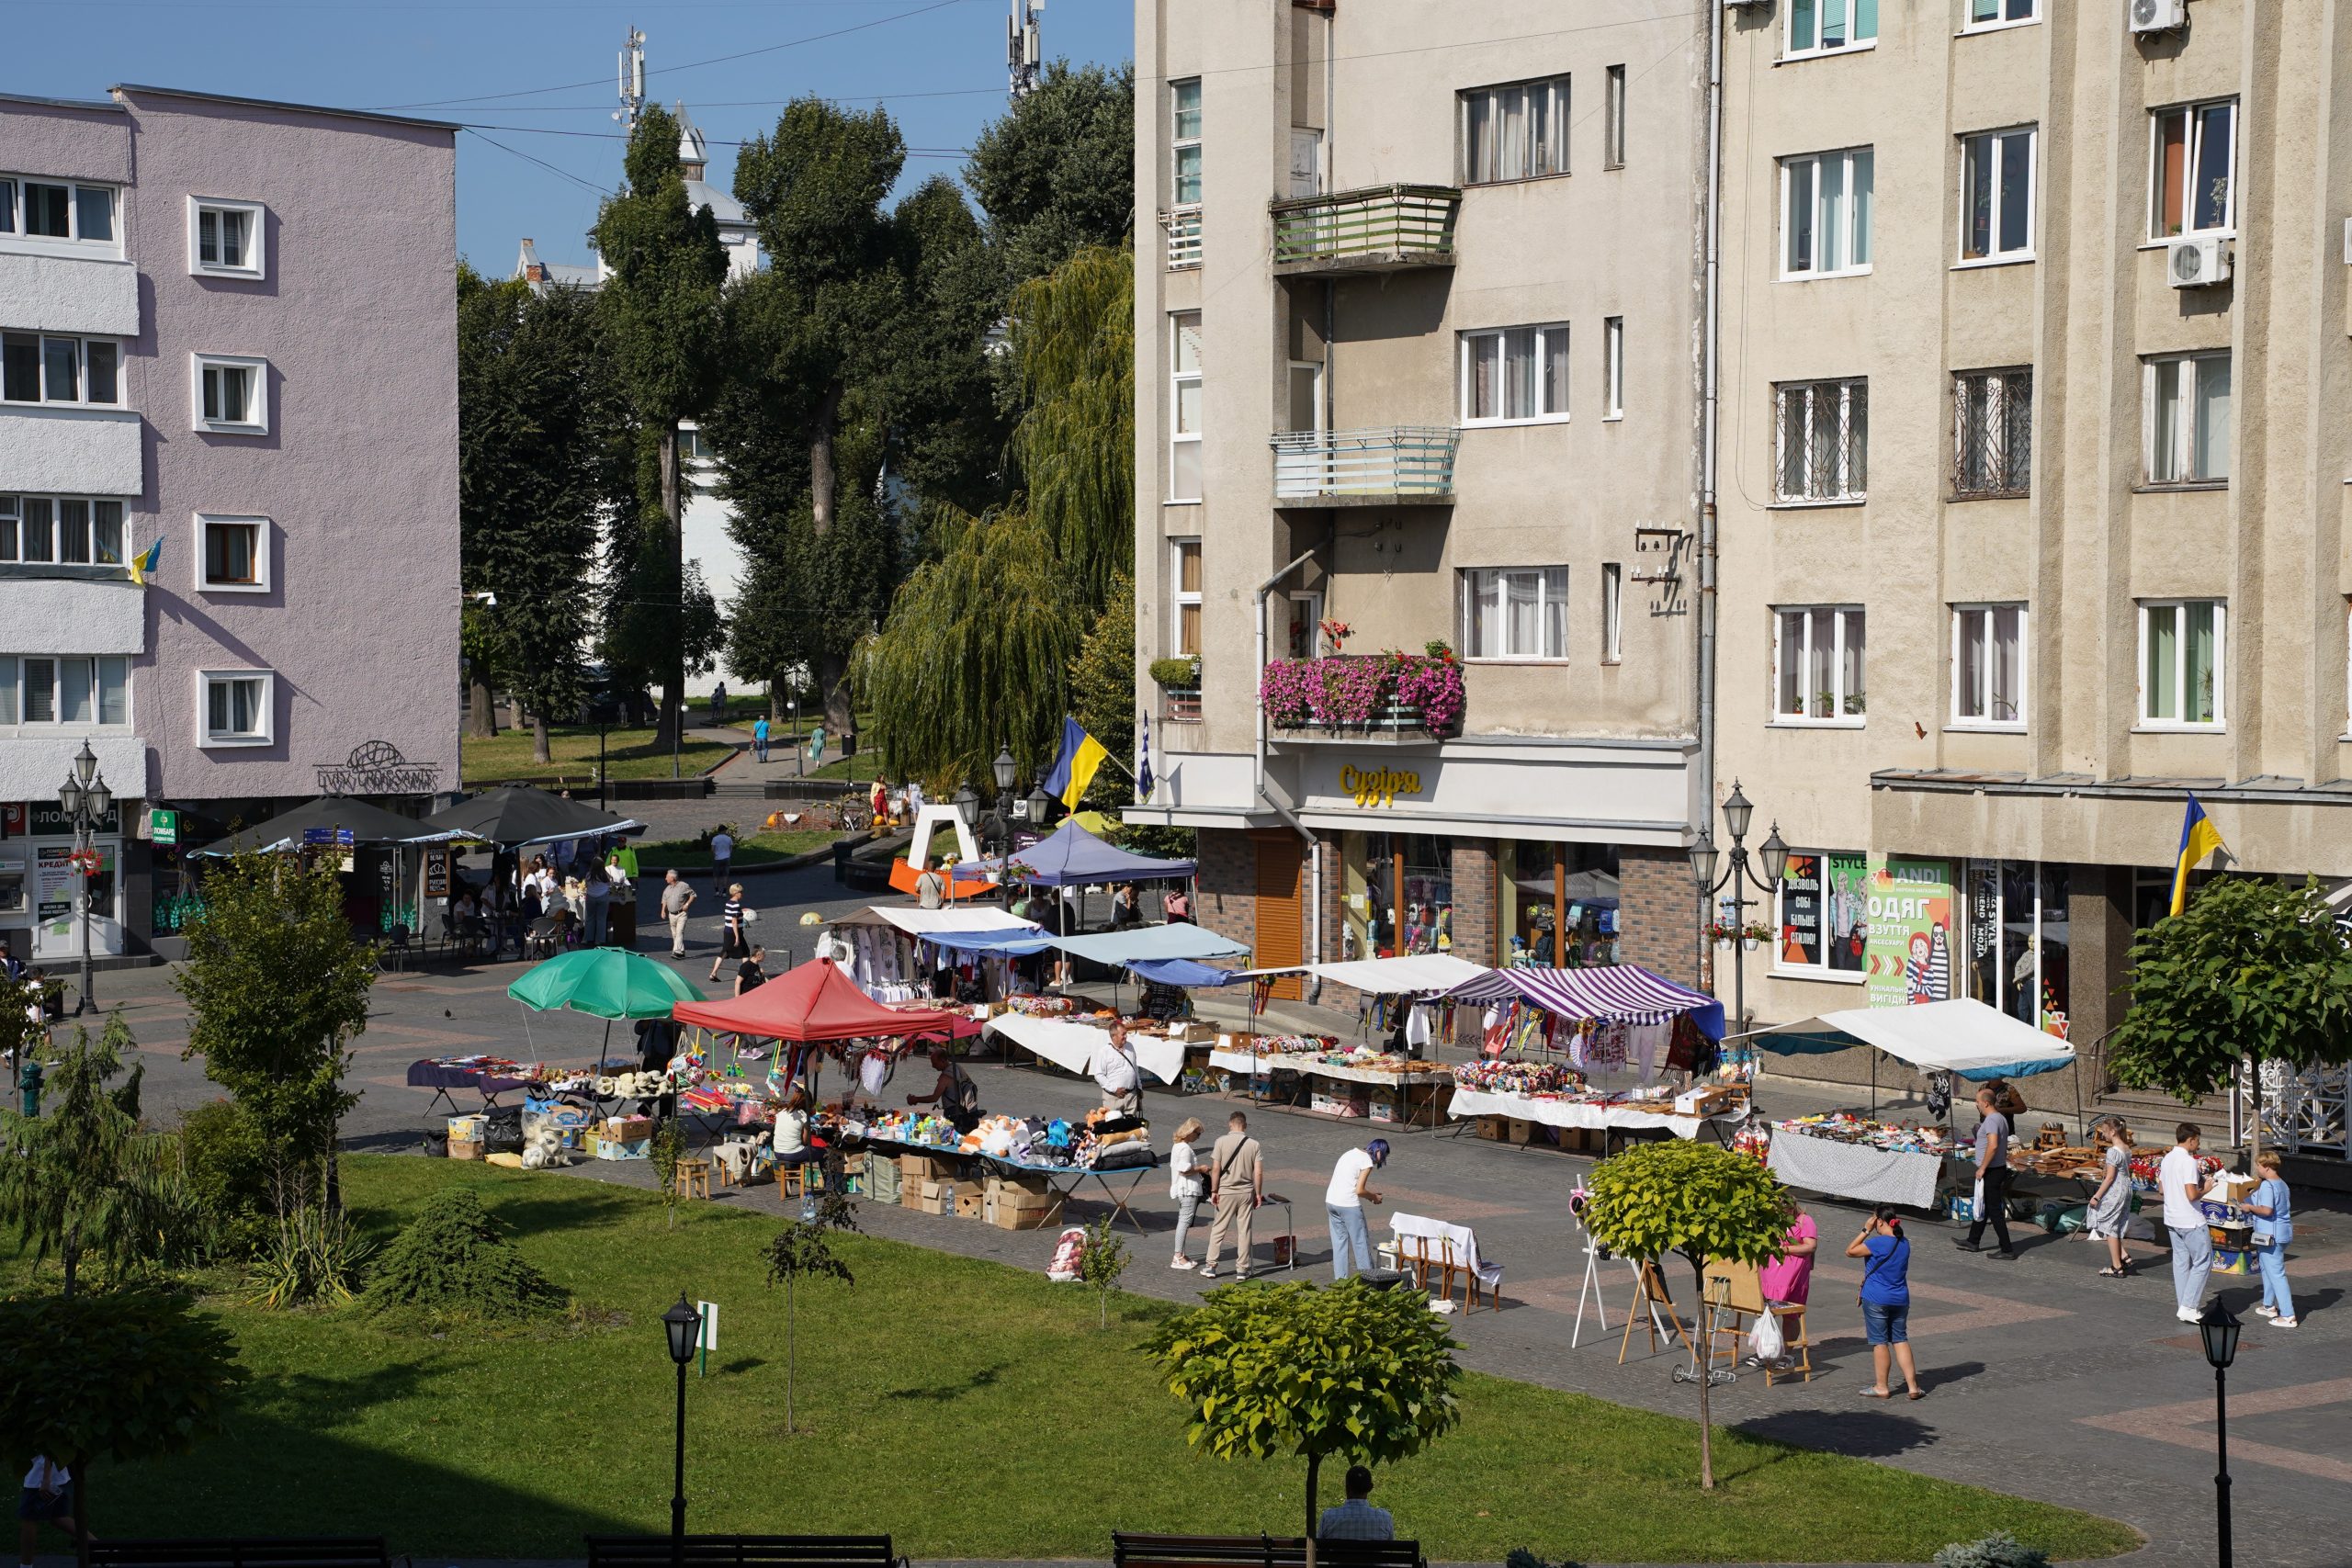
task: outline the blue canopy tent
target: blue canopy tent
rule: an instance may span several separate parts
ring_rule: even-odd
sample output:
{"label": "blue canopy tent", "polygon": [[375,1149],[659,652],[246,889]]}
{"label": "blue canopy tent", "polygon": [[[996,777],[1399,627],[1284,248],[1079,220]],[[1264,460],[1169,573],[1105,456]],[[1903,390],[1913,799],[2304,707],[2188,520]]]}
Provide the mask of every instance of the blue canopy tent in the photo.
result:
{"label": "blue canopy tent", "polygon": [[1251,977],[1247,971],[1220,969],[1185,958],[1138,959],[1128,962],[1125,968],[1144,980],[1159,984],[1188,988],[1214,988],[1245,981]]}
{"label": "blue canopy tent", "polygon": [[1107,843],[1070,819],[1044,839],[1004,858],[980,860],[956,866],[954,874],[959,880],[995,875],[1050,886],[1151,880],[1190,879],[1196,874],[1196,862],[1137,855]]}

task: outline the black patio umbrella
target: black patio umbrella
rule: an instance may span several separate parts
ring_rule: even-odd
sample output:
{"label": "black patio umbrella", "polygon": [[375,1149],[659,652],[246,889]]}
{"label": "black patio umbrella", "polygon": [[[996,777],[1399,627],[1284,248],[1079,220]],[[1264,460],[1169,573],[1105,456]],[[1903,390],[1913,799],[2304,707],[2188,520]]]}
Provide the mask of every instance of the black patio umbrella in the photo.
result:
{"label": "black patio umbrella", "polygon": [[526,845],[639,829],[642,824],[531,786],[505,786],[482,793],[424,819],[419,830],[429,836],[461,836],[502,846]]}
{"label": "black patio umbrella", "polygon": [[438,837],[434,829],[413,818],[403,817],[351,796],[322,796],[261,823],[237,830],[218,842],[191,852],[195,855],[225,857],[243,851],[300,848],[313,829],[330,836],[346,831],[355,844],[404,843]]}

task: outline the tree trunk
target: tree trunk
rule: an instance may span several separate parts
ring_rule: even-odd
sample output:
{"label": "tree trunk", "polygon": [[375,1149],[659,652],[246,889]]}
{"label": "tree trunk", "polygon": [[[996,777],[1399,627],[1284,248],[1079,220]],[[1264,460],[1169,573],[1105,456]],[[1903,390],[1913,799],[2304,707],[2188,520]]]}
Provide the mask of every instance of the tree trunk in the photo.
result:
{"label": "tree trunk", "polygon": [[74,1296],[77,1280],[80,1247],[77,1224],[68,1228],[62,1240],[61,1254],[63,1269],[63,1296],[69,1300]]}
{"label": "tree trunk", "polygon": [[551,762],[548,728],[545,714],[535,712],[533,716],[533,761],[543,764]]}
{"label": "tree trunk", "polygon": [[661,503],[665,523],[665,549],[674,591],[680,601],[668,608],[672,647],[660,720],[656,731],[656,744],[667,748],[682,739],[685,698],[684,688],[685,676],[683,639],[683,506],[677,420],[667,421],[660,436]]}
{"label": "tree trunk", "polygon": [[89,1492],[87,1456],[76,1456],[70,1461],[73,1516],[74,1526],[75,1553],[77,1568],[89,1568],[92,1536],[88,1512]]}
{"label": "tree trunk", "polygon": [[1710,1392],[1712,1382],[1712,1338],[1703,1266],[1694,1260],[1692,1264],[1697,1287],[1694,1312],[1697,1315],[1698,1343],[1702,1348],[1699,1366],[1700,1439],[1702,1490],[1713,1490]]}
{"label": "tree trunk", "polygon": [[1317,1501],[1317,1486],[1321,1455],[1310,1452],[1307,1461],[1306,1496],[1306,1528],[1304,1533],[1310,1540],[1314,1538],[1318,1518]]}
{"label": "tree trunk", "polygon": [[468,733],[475,737],[491,738],[497,734],[497,719],[490,683],[477,673],[469,680],[468,707]]}
{"label": "tree trunk", "polygon": [[[828,387],[811,423],[810,466],[812,531],[820,540],[828,535],[836,519],[839,479],[835,449],[836,429],[842,388],[837,383]],[[812,662],[824,713],[823,728],[839,739],[854,733],[854,715],[846,682],[847,661],[843,652],[828,647],[819,651]]]}
{"label": "tree trunk", "polygon": [[797,1323],[793,1278],[786,1275],[787,1310],[786,1426],[787,1436],[794,1431],[794,1392],[797,1352]]}
{"label": "tree trunk", "polygon": [[325,1213],[332,1219],[342,1213],[342,1202],[339,1179],[338,1124],[331,1131],[324,1164],[323,1199]]}

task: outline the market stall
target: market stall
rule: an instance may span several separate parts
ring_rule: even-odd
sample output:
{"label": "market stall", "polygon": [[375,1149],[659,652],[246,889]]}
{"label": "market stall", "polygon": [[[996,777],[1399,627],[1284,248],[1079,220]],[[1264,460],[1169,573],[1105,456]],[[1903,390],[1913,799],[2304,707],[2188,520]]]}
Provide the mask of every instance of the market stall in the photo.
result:
{"label": "market stall", "polygon": [[416,931],[418,882],[412,846],[435,840],[440,835],[424,823],[353,797],[324,795],[187,853],[190,859],[224,859],[241,852],[281,853],[320,847],[349,855],[350,868],[345,878],[346,913],[355,927],[367,931],[389,931],[396,926]]}
{"label": "market stall", "polygon": [[[1752,1037],[1759,1050],[1782,1055],[1818,1054],[1861,1047],[1915,1067],[1974,1082],[2034,1076],[2074,1066],[2072,1044],[1972,998],[1902,1007],[1845,1010],[1765,1031]],[[1970,1153],[1947,1127],[1905,1127],[1842,1112],[1783,1122],[1772,1132],[1769,1164],[1788,1186],[1840,1197],[1924,1209],[1937,1208],[1943,1179],[1973,1169]]]}
{"label": "market stall", "polygon": [[816,955],[838,962],[862,991],[879,1002],[929,1000],[932,970],[922,946],[928,940],[950,935],[991,933],[1009,936],[1042,937],[1044,927],[988,905],[959,905],[933,910],[912,906],[876,906],[834,919],[820,939]]}
{"label": "market stall", "polygon": [[1104,841],[1073,820],[1066,820],[1044,839],[1004,856],[973,860],[955,866],[953,875],[959,881],[980,878],[1018,881],[1046,887],[1159,880],[1190,880],[1197,872],[1195,861],[1138,855]]}
{"label": "market stall", "polygon": [[[979,1200],[1005,1194],[1004,1183],[1012,1183],[1010,1206],[1043,1224],[1091,1181],[1100,1190],[1114,1213],[1142,1234],[1143,1227],[1129,1205],[1135,1190],[1159,1164],[1142,1123],[1130,1118],[1113,1120],[1101,1111],[1084,1121],[989,1115],[963,1134],[935,1117],[895,1110],[864,1122],[856,1132],[869,1147],[899,1148],[929,1164],[901,1174],[927,1183],[925,1195],[936,1205],[943,1184],[953,1190],[954,1206],[929,1207],[928,1212],[981,1217]],[[1033,1228],[1032,1224],[998,1222],[1005,1229]],[[1025,1201],[1033,1195],[1046,1201],[1043,1210]],[[986,1188],[970,1179],[977,1174],[989,1178]],[[920,1201],[905,1206],[926,1208]]]}
{"label": "market stall", "polygon": [[[439,853],[428,852],[423,873],[426,897],[455,897],[462,888],[456,859],[469,842],[491,845],[494,856],[484,904],[495,903],[505,916],[475,931],[495,951],[508,943],[523,948],[525,932],[512,899],[525,849],[541,848],[568,884],[583,880],[602,861],[602,839],[643,830],[644,823],[529,785],[512,785],[483,791],[427,818],[419,825],[444,844]],[[621,948],[634,947],[637,937],[634,884],[616,887],[606,904],[605,943]],[[570,894],[585,899],[581,888],[571,886]]]}

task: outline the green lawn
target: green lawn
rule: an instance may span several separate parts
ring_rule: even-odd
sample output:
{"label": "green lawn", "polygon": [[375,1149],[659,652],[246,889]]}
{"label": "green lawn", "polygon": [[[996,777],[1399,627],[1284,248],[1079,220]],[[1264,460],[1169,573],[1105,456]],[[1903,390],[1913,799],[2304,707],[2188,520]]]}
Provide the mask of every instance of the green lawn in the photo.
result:
{"label": "green lawn", "polygon": [[[411,1158],[345,1156],[344,1190],[365,1224],[381,1236],[438,1185],[474,1181],[536,1263],[599,1310],[593,1323],[510,1337],[407,1337],[375,1327],[355,1310],[272,1315],[215,1297],[253,1374],[228,1430],[180,1461],[98,1469],[88,1479],[93,1527],[99,1535],[377,1534],[418,1558],[576,1558],[582,1532],[666,1530],[674,1384],[657,1316],[681,1292],[720,1303],[719,1350],[689,1383],[688,1528],[699,1532],[889,1532],[914,1558],[1106,1556],[1110,1529],[1295,1533],[1304,1470],[1292,1461],[1227,1464],[1187,1450],[1182,1414],[1134,1348],[1167,1304],[1121,1296],[1103,1332],[1090,1295],[1029,1272],[863,1237],[845,1244],[856,1284],[801,1292],[797,1436],[784,1432],[784,1298],[764,1285],[756,1253],[777,1222],[718,1202],[686,1203],[673,1231],[654,1195],[579,1179]],[[2058,1556],[2115,1554],[2136,1544],[2124,1526],[1871,1464],[1719,1434],[1717,1494],[1696,1490],[1694,1429],[1685,1422],[1481,1375],[1465,1381],[1461,1429],[1382,1477],[1379,1497],[1435,1559],[1498,1562],[1510,1547],[1600,1561],[1924,1560],[1942,1544],[2007,1528]]]}
{"label": "green lawn", "polygon": [[[830,845],[839,835],[830,829],[797,829],[760,832],[748,838],[738,835],[731,863],[738,867],[773,863]],[[642,840],[637,846],[640,867],[653,869],[709,870],[713,862],[707,844],[692,840]],[[793,809],[793,802],[779,802],[775,809]]]}
{"label": "green lawn", "polygon": [[[550,727],[550,763],[533,761],[533,738],[529,728],[504,730],[493,738],[461,736],[461,774],[467,784],[514,782],[552,783],[594,785],[599,754],[599,733],[594,727]],[[613,728],[605,735],[605,756],[612,779],[669,778],[673,773],[670,749],[654,745],[652,729]],[[678,763],[682,777],[695,777],[729,754],[733,747],[689,740],[679,750]]]}

